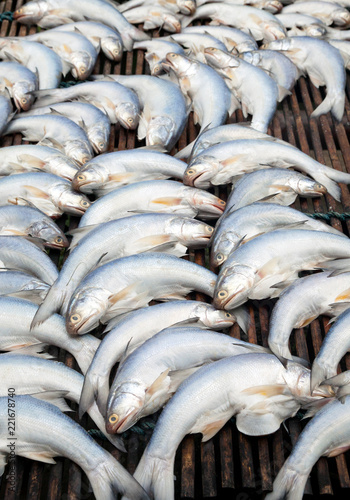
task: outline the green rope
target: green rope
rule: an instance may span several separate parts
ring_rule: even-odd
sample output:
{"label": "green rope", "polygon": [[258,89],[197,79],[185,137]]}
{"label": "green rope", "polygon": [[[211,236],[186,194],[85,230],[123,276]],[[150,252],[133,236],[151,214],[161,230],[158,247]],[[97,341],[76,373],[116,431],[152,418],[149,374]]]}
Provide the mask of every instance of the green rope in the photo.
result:
{"label": "green rope", "polygon": [[94,438],[102,439],[106,441],[107,439],[107,438],[103,433],[101,430],[97,429],[91,429],[87,431],[89,432],[88,433]]}
{"label": "green rope", "polygon": [[4,21],[5,20],[9,21],[13,21],[13,12],[9,11],[6,11],[1,14],[0,15],[0,22]]}
{"label": "green rope", "polygon": [[70,81],[62,81],[60,84],[59,88],[67,88],[77,84],[82,83],[81,81],[76,80],[72,80]]}
{"label": "green rope", "polygon": [[324,220],[328,222],[332,219],[330,218],[336,218],[342,221],[347,221],[345,220],[350,219],[350,213],[346,212],[347,213],[340,213],[332,211],[325,213],[308,213],[307,215],[311,217],[312,218]]}

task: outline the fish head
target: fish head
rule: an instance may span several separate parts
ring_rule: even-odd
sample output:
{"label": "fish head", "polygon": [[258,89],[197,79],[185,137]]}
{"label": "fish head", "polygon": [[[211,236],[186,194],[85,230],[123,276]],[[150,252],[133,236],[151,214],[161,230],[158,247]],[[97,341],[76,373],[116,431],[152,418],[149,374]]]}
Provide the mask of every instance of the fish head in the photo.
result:
{"label": "fish head", "polygon": [[267,11],[273,14],[276,14],[282,11],[283,5],[280,1],[276,0],[267,0],[261,4],[264,6],[262,8]]}
{"label": "fish head", "polygon": [[304,31],[306,36],[308,36],[316,38],[323,38],[327,33],[327,28],[328,27],[317,24],[311,24],[309,25],[304,27]]}
{"label": "fish head", "polygon": [[118,62],[122,59],[123,53],[123,45],[120,39],[119,38],[110,36],[105,38],[101,39],[101,47],[103,52],[106,56],[108,58],[117,62]]}
{"label": "fish head", "polygon": [[73,190],[70,183],[56,184],[50,191],[51,198],[53,203],[64,212],[74,215],[82,216],[91,204],[86,196]]}
{"label": "fish head", "polygon": [[33,103],[35,97],[30,93],[35,90],[34,86],[30,83],[24,81],[20,81],[15,83],[12,88],[12,92],[14,101],[17,109],[20,110],[28,111],[31,107]]}
{"label": "fish head", "polygon": [[332,17],[334,24],[343,28],[349,26],[350,22],[350,12],[349,12],[345,9],[335,9],[337,10],[333,11]]}
{"label": "fish head", "polygon": [[73,189],[86,193],[91,193],[109,181],[109,173],[107,169],[102,165],[94,162],[90,162],[85,165],[81,169],[77,171],[73,179],[72,184]]}
{"label": "fish head", "polygon": [[230,254],[241,244],[243,236],[231,230],[226,230],[228,231],[223,231],[219,238],[214,238],[211,250],[211,266],[216,267],[221,266],[227,259]]}
{"label": "fish head", "polygon": [[251,267],[243,265],[226,265],[221,270],[217,280],[216,287],[215,286],[213,305],[219,309],[231,310],[243,304],[248,298],[249,293],[254,286],[255,276],[255,272]]}
{"label": "fish head", "polygon": [[89,161],[92,157],[92,152],[91,147],[89,142],[88,145],[85,141],[77,140],[72,140],[65,143],[64,151],[67,156],[73,160],[79,165],[83,165]]}
{"label": "fish head", "polygon": [[188,188],[187,193],[187,199],[190,205],[195,208],[198,213],[198,217],[211,218],[217,218],[221,216],[224,210],[226,205],[225,201],[206,191],[200,189]]}
{"label": "fish head", "polygon": [[296,193],[300,195],[308,196],[313,197],[313,196],[317,197],[327,193],[327,189],[321,184],[311,179],[306,178],[302,178],[296,179],[291,180],[291,186]]}
{"label": "fish head", "polygon": [[196,0],[177,0],[177,2],[176,2],[179,8],[181,13],[185,15],[192,15],[195,13],[196,9]]}
{"label": "fish head", "polygon": [[139,116],[140,110],[133,103],[129,102],[124,102],[116,107],[116,115],[119,122],[127,129],[134,130],[137,126],[139,122]]}
{"label": "fish head", "polygon": [[33,223],[28,227],[26,231],[29,236],[43,240],[46,247],[53,248],[67,248],[69,245],[69,243],[63,232],[58,228],[55,223],[47,220],[42,220]]}
{"label": "fish head", "polygon": [[167,69],[171,68],[178,76],[183,76],[190,75],[192,66],[197,64],[196,62],[185,56],[174,52],[169,52],[166,56],[165,60],[162,64],[163,68]]}
{"label": "fish head", "polygon": [[89,130],[88,134],[89,140],[96,154],[104,153],[108,150],[109,140],[109,135],[108,131],[104,125],[97,123],[93,128]]}
{"label": "fish head", "polygon": [[264,31],[264,40],[269,41],[271,41],[283,39],[287,37],[287,34],[285,29],[281,23],[273,22],[264,23],[263,29]]}
{"label": "fish head", "polygon": [[290,51],[292,48],[292,39],[288,38],[283,38],[285,39],[271,40],[273,41],[264,42],[262,46],[259,48],[264,49],[280,51]]}
{"label": "fish head", "polygon": [[146,144],[152,146],[159,145],[165,147],[167,147],[173,136],[175,129],[175,123],[173,119],[169,116],[156,116],[151,119],[148,125],[146,137]]}
{"label": "fish head", "polygon": [[220,163],[215,157],[207,155],[199,155],[191,161],[186,169],[184,174],[183,181],[185,185],[192,186],[203,189],[206,189],[212,186],[211,179],[218,173],[220,169]]}
{"label": "fish head", "polygon": [[198,318],[198,322],[202,325],[207,328],[213,329],[218,328],[226,328],[232,326],[235,322],[235,317],[230,313],[226,311],[216,309],[211,305],[203,303],[198,305],[193,312],[193,316]]}
{"label": "fish head", "polygon": [[89,286],[81,286],[73,296],[68,308],[66,319],[66,328],[68,333],[74,335],[82,335],[92,330],[98,326],[100,320],[104,315],[108,308],[110,292],[107,290],[102,288]]}
{"label": "fish head", "polygon": [[145,388],[142,388],[140,384],[129,382],[124,384],[123,384],[117,388],[117,394],[113,397],[109,399],[106,418],[106,430],[109,434],[122,433],[137,422],[139,413],[144,405],[146,392]]}
{"label": "fish head", "polygon": [[180,33],[181,31],[181,24],[177,17],[170,13],[164,13],[163,15],[162,13],[163,25],[163,29],[172,33]]}
{"label": "fish head", "polygon": [[178,238],[180,242],[191,247],[191,248],[207,246],[209,243],[214,230],[211,226],[201,221],[190,218],[174,217],[169,224],[169,232],[174,235]]}
{"label": "fish head", "polygon": [[73,66],[71,70],[73,77],[79,80],[84,80],[90,75],[93,68],[93,61],[90,55],[86,52],[80,52],[80,51],[73,54],[72,53],[71,62]]}
{"label": "fish head", "polygon": [[208,47],[204,49],[204,53],[207,63],[214,68],[217,69],[231,68],[238,67],[240,64],[239,58],[229,53],[217,48],[213,47]]}
{"label": "fish head", "polygon": [[27,3],[13,13],[13,19],[20,22],[24,24],[32,25],[36,25],[48,11],[48,5],[46,1],[33,1]]}
{"label": "fish head", "polygon": [[330,385],[317,386],[312,393],[311,388],[311,370],[305,366],[297,362],[288,360],[286,367],[286,371],[283,376],[293,396],[302,401],[308,400],[309,398],[313,397],[320,398],[318,397],[327,398],[334,397],[335,393]]}

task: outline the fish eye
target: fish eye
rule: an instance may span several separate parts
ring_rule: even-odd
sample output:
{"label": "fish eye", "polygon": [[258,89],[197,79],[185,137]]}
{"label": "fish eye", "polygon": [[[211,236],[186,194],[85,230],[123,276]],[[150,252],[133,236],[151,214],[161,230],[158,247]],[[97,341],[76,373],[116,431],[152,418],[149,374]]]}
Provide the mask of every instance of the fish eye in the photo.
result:
{"label": "fish eye", "polygon": [[26,104],[28,102],[27,98],[23,97],[22,99],[21,97],[21,102],[22,104]]}
{"label": "fish eye", "polygon": [[213,228],[210,226],[205,226],[205,230],[209,233],[212,233],[213,232]]}
{"label": "fish eye", "polygon": [[219,253],[216,255],[216,260],[218,261],[222,261],[224,257],[223,254]]}
{"label": "fish eye", "polygon": [[70,322],[74,324],[78,323],[81,319],[81,316],[80,315],[76,313],[76,314],[71,315],[70,318]]}
{"label": "fish eye", "polygon": [[173,58],[173,59],[177,57],[177,54],[173,53],[171,53],[170,52],[169,57]]}
{"label": "fish eye", "polygon": [[86,178],[86,176],[82,174],[80,174],[77,176],[77,180],[82,181],[84,181]]}
{"label": "fish eye", "polygon": [[23,12],[23,8],[20,8],[19,10],[18,8],[16,12],[19,14],[21,14]]}
{"label": "fish eye", "polygon": [[226,205],[226,202],[222,200],[221,199],[218,203],[223,206]]}
{"label": "fish eye", "polygon": [[228,296],[228,292],[224,290],[220,290],[217,294],[218,297],[222,299],[227,297]]}
{"label": "fish eye", "polygon": [[57,238],[56,236],[55,242],[59,244],[63,242],[63,238],[59,236]]}
{"label": "fish eye", "polygon": [[195,172],[195,170],[193,169],[189,169],[188,171],[187,169],[187,174],[190,175],[194,174]]}
{"label": "fish eye", "polygon": [[225,313],[225,317],[228,318],[232,318],[232,315],[229,313]]}
{"label": "fish eye", "polygon": [[86,67],[82,66],[79,68],[80,73],[85,73],[86,71]]}
{"label": "fish eye", "polygon": [[115,414],[112,414],[109,418],[109,422],[112,424],[114,424],[118,422],[119,418],[119,416]]}
{"label": "fish eye", "polygon": [[127,119],[128,123],[133,123],[134,121],[135,120],[131,117],[130,117]]}
{"label": "fish eye", "polygon": [[85,208],[87,208],[91,205],[90,204],[89,202],[85,200],[81,200],[80,203],[81,206]]}
{"label": "fish eye", "polygon": [[105,145],[102,141],[100,144],[99,142],[99,148],[102,149],[106,146]]}

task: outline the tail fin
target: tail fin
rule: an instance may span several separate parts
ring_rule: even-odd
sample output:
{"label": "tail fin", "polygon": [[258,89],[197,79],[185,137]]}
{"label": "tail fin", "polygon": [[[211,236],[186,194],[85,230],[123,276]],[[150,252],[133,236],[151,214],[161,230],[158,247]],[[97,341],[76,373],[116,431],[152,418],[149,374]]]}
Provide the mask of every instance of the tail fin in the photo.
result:
{"label": "tail fin", "polygon": [[32,321],[31,326],[31,330],[38,325],[42,323],[55,313],[59,311],[64,301],[65,295],[65,290],[60,289],[59,286],[54,283],[51,287],[49,291],[44,300],[38,309]]}
{"label": "tail fin", "polygon": [[319,362],[317,358],[313,361],[311,372],[311,395],[315,389],[323,382],[335,374],[330,372],[334,370],[330,370],[327,366],[322,366]]}
{"label": "tail fin", "polygon": [[196,141],[192,141],[191,143],[186,146],[186,147],[179,151],[175,155],[176,158],[181,159],[186,159],[190,157],[192,150],[193,147]]}
{"label": "tail fin", "polygon": [[109,374],[106,376],[102,376],[94,372],[91,364],[85,376],[79,404],[79,417],[81,418],[85,412],[89,410],[96,400],[98,404],[100,411],[104,416],[109,392]]}
{"label": "tail fin", "polygon": [[[341,172],[335,170],[331,168],[326,167],[324,172],[320,172],[318,171],[315,175],[315,179],[319,182],[324,186],[325,186],[328,192],[335,200],[340,201],[341,193],[340,187],[339,186],[335,180],[335,178],[333,181],[333,176],[332,171],[339,173]],[[346,182],[350,182],[350,177],[349,173],[349,180]]]}
{"label": "tail fin", "polygon": [[345,99],[345,91],[340,94],[333,94],[329,92],[323,102],[315,109],[311,115],[311,118],[316,118],[330,111],[331,111],[336,120],[341,121],[344,113]]}
{"label": "tail fin", "polygon": [[232,313],[236,318],[236,321],[242,330],[243,330],[246,334],[248,330],[250,325],[251,319],[248,310],[245,306],[240,306],[233,310]]}
{"label": "tail fin", "polygon": [[[174,498],[174,463],[175,457],[174,455],[169,459],[153,457],[148,454],[146,449],[135,472],[134,477],[151,497],[153,497],[158,500],[169,500]],[[133,498],[125,495],[122,500],[133,500]]]}
{"label": "tail fin", "polygon": [[75,338],[75,344],[76,348],[71,349],[71,353],[75,358],[83,374],[86,373],[92,361],[96,351],[99,346],[101,341],[89,334],[85,334],[85,335]]}
{"label": "tail fin", "polygon": [[106,428],[104,419],[98,408],[96,403],[94,402],[90,408],[89,408],[88,412],[90,416],[100,430],[105,436],[115,447],[121,451],[126,452],[123,439],[115,434],[109,434],[106,432]]}
{"label": "tail fin", "polygon": [[303,475],[298,472],[288,468],[288,460],[282,468],[278,474],[274,482],[273,487],[273,491],[266,496],[266,500],[280,500],[284,498],[291,500],[302,500],[303,494],[310,470],[304,471]]}
{"label": "tail fin", "polygon": [[133,500],[150,500],[144,489],[139,484],[113,456],[106,452],[105,460],[97,465],[97,467],[92,470],[85,470],[91,484],[96,500],[115,500],[117,491],[118,492]]}

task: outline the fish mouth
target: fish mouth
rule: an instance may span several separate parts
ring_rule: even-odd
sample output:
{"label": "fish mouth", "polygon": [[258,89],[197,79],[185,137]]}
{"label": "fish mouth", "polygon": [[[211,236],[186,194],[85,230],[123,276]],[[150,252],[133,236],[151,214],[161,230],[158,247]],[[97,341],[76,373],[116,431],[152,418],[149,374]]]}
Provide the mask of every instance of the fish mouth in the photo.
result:
{"label": "fish mouth", "polygon": [[62,244],[57,244],[53,242],[44,242],[45,247],[57,249],[68,248],[69,244],[68,240],[66,239],[64,239]]}
{"label": "fish mouth", "polygon": [[[66,327],[67,331],[70,335],[82,335],[86,333],[86,331],[82,332],[81,331],[84,326],[91,320],[92,316],[90,315],[84,320],[78,324],[75,325],[69,322],[66,323]],[[92,327],[89,331],[93,329]]]}
{"label": "fish mouth", "polygon": [[232,309],[238,305],[234,304],[234,307],[230,307],[231,304],[234,300],[240,293],[244,291],[244,288],[242,288],[235,293],[229,296],[225,299],[219,299],[215,298],[213,302],[214,306],[218,308],[218,309],[222,309],[227,310]]}
{"label": "fish mouth", "polygon": [[209,181],[204,180],[197,182],[206,172],[200,172],[191,176],[190,175],[185,173],[184,176],[184,184],[194,187],[200,187],[205,189],[210,187],[211,185]]}
{"label": "fish mouth", "polygon": [[132,426],[134,422],[133,418],[130,422],[130,417],[134,417],[138,414],[138,409],[134,409],[134,410],[127,414],[124,418],[113,424],[111,424],[107,419],[106,426],[106,430],[108,434],[114,434],[119,433],[119,434],[123,432]]}
{"label": "fish mouth", "polygon": [[85,211],[83,208],[80,208],[76,206],[72,207],[70,206],[63,207],[65,208],[63,209],[68,213],[72,215],[75,215],[80,216],[84,215]]}

